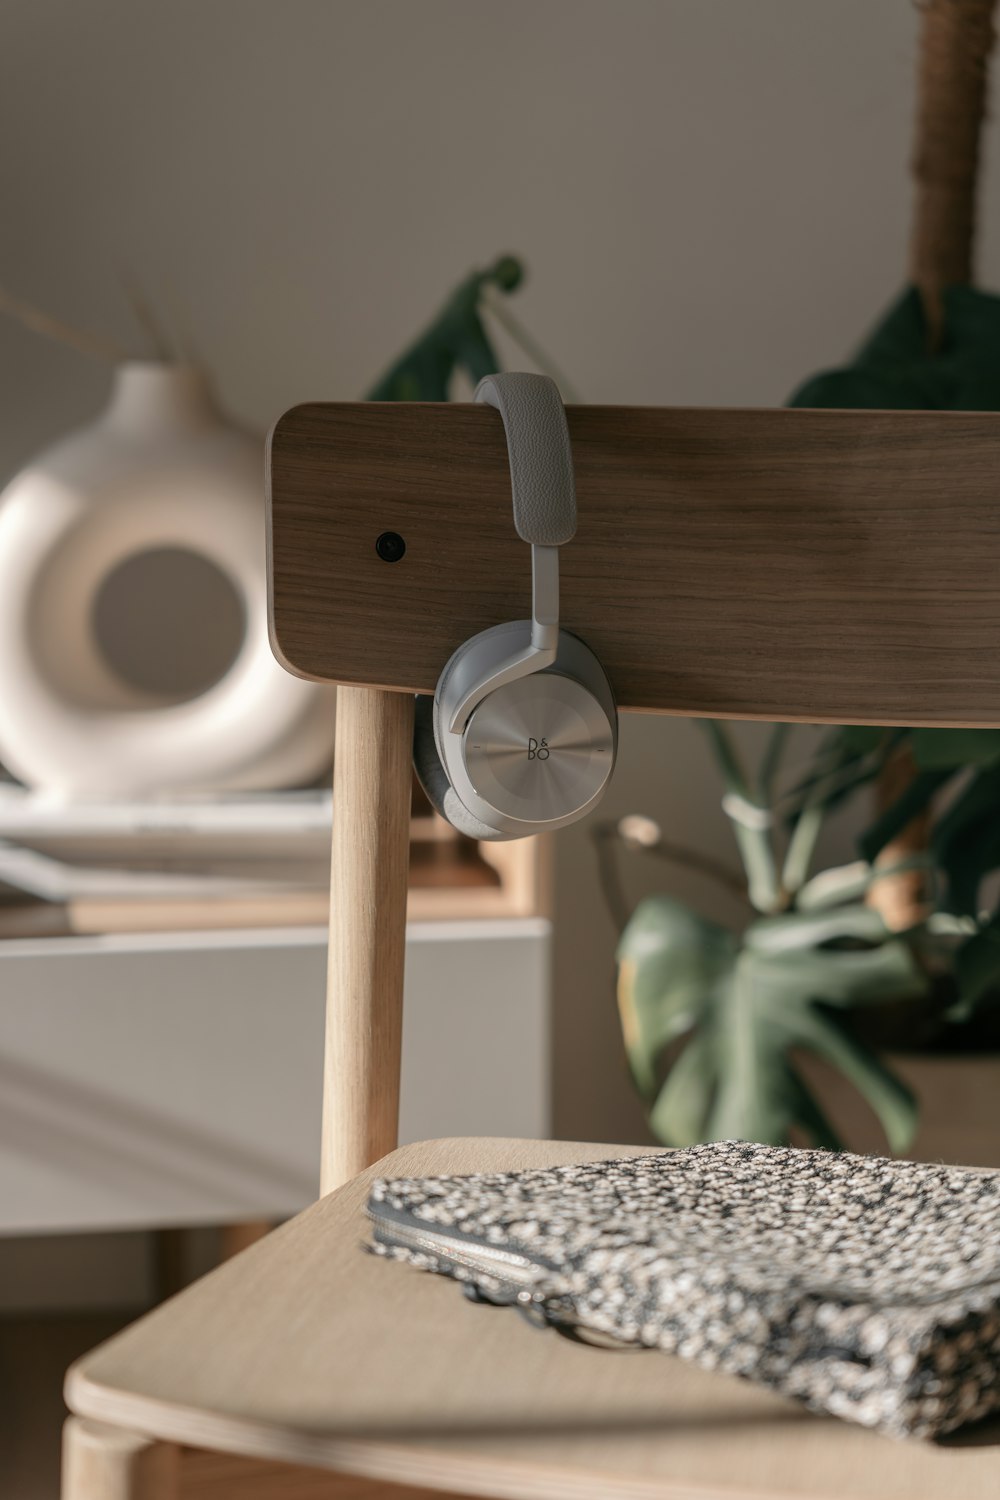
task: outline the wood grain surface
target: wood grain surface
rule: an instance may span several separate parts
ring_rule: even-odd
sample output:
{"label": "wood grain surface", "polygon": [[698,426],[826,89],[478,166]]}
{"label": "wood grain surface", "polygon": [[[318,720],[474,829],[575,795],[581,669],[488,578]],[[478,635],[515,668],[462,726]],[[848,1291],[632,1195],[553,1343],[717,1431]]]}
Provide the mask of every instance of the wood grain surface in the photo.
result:
{"label": "wood grain surface", "polygon": [[347,687],[338,696],[334,773],[334,808],[331,862],[330,925],[323,1102],[321,1192],[329,1194],[397,1144],[402,1035],[413,730],[413,698],[370,689]]}
{"label": "wood grain surface", "polygon": [[[850,722],[1000,724],[1000,416],[994,414],[574,407],[567,409],[577,476],[579,530],[562,554],[563,622],[598,651],[622,708],[686,714]],[[453,648],[482,627],[527,615],[530,595],[529,553],[514,532],[504,435],[498,413],[472,404],[334,404],[298,406],[279,420],[270,441],[271,642],[290,670],[317,679],[429,692]],[[386,529],[403,535],[407,554],[398,564],[380,561],[374,541]]]}
{"label": "wood grain surface", "polygon": [[78,1363],[69,1374],[67,1393],[72,1408],[87,1416],[202,1448],[353,1472],[373,1478],[516,1500],[605,1500],[614,1495],[696,1500],[995,1500],[1000,1486],[1000,1424],[977,1428],[939,1444],[897,1441],[808,1411],[757,1386],[656,1352],[624,1353],[584,1347],[531,1327],[513,1312],[467,1302],[453,1283],[362,1253],[367,1230],[363,1209],[373,1172],[398,1175],[507,1170],[636,1153],[636,1148],[529,1141],[457,1140],[406,1147],[220,1268]]}

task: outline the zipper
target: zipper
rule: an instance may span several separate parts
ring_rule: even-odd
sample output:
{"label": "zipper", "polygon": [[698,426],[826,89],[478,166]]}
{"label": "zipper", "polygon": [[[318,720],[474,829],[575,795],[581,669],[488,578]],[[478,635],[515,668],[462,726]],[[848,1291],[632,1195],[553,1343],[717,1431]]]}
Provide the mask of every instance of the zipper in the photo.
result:
{"label": "zipper", "polygon": [[558,1269],[544,1258],[534,1259],[514,1251],[503,1249],[472,1236],[431,1228],[423,1221],[415,1221],[412,1215],[389,1204],[368,1202],[367,1209],[376,1242],[384,1246],[431,1254],[446,1267],[487,1275],[502,1288],[499,1292],[488,1292],[472,1283],[465,1283],[463,1288],[473,1300],[515,1306],[534,1328],[549,1328],[576,1341],[607,1349],[641,1351],[642,1346],[595,1330],[587,1330],[569,1306],[560,1306],[558,1312],[546,1303],[546,1294],[539,1288],[543,1279]]}
{"label": "zipper", "polygon": [[[450,1267],[488,1275],[501,1284],[508,1299],[524,1306],[543,1300],[539,1285],[546,1275],[559,1274],[559,1267],[542,1258],[533,1259],[517,1252],[501,1248],[472,1236],[429,1227],[425,1221],[415,1221],[407,1211],[383,1203],[366,1206],[377,1243],[431,1254]],[[904,1308],[932,1308],[977,1291],[994,1289],[1000,1282],[1000,1271],[932,1293],[875,1298],[863,1287],[842,1282],[820,1285],[804,1282],[796,1286],[790,1275],[789,1290],[850,1305],[867,1304],[873,1313]],[[568,1310],[560,1315],[560,1322],[575,1322]],[[735,1256],[732,1263],[735,1271],[741,1269],[741,1261]],[[711,1260],[715,1252],[702,1252],[704,1259]],[[500,1300],[483,1292],[484,1300]]]}
{"label": "zipper", "polygon": [[512,1300],[525,1304],[533,1301],[538,1287],[545,1274],[555,1269],[542,1260],[534,1260],[523,1254],[496,1246],[474,1237],[431,1227],[422,1221],[415,1221],[411,1215],[386,1203],[369,1204],[367,1209],[376,1242],[390,1248],[398,1248],[430,1254],[451,1268],[487,1275],[499,1283]]}

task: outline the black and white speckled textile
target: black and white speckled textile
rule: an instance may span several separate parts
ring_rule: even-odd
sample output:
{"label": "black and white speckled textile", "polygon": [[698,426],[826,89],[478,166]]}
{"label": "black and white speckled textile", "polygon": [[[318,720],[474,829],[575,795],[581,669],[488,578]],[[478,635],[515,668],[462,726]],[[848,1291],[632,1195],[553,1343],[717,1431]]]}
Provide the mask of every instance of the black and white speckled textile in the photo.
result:
{"label": "black and white speckled textile", "polygon": [[727,1141],[647,1156],[512,1174],[378,1181],[369,1200],[377,1252],[455,1277],[491,1300],[516,1302],[577,1330],[662,1350],[757,1381],[819,1409],[900,1436],[933,1437],[1000,1410],[1000,1173]]}

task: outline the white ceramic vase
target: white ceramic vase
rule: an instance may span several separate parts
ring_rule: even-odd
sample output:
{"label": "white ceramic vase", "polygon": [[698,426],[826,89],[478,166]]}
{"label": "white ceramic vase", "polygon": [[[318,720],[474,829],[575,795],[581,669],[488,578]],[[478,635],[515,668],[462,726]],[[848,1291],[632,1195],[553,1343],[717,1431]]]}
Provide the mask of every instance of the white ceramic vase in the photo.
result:
{"label": "white ceramic vase", "polygon": [[333,756],[333,690],[290,677],[273,659],[267,635],[262,443],[222,419],[201,373],[190,367],[134,362],[117,369],[109,405],[97,421],[56,443],[16,476],[0,497],[0,761],[28,785],[66,799],[147,797],[194,791],[284,788],[313,780]]}

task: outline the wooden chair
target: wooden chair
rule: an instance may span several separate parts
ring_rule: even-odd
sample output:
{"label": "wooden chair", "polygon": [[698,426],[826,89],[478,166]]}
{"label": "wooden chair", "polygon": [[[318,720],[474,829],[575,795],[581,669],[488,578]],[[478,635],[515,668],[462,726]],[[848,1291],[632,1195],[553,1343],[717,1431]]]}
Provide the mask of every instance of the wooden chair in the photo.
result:
{"label": "wooden chair", "polygon": [[[809,1412],[750,1385],[658,1354],[623,1355],[577,1346],[461,1298],[452,1284],[365,1256],[363,1207],[372,1175],[496,1170],[597,1158],[622,1148],[510,1140],[444,1140],[396,1149],[413,691],[431,692],[443,661],[466,635],[527,612],[527,554],[511,527],[508,470],[500,416],[484,406],[316,405],[293,409],[272,434],[269,542],[273,647],[290,670],[339,684],[322,1194],[320,1202],[75,1365],[69,1373],[65,1500],[173,1500],[178,1445],[477,1495],[520,1497],[646,1496],[791,1500],[993,1500],[1000,1491],[1000,1429],[980,1430],[938,1446],[899,1443]],[[578,537],[563,553],[563,619],[599,652],[623,710],[773,719],[1000,725],[1000,417],[956,414],[570,408],[580,515]],[[373,545],[385,529],[405,537],[405,562],[386,566]]]}

